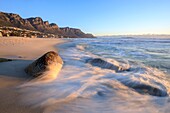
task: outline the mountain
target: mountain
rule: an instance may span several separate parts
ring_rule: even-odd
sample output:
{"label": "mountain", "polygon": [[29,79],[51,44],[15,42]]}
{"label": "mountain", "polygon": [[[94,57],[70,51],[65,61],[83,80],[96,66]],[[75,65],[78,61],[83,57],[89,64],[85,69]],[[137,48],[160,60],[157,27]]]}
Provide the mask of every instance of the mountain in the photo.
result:
{"label": "mountain", "polygon": [[61,31],[67,36],[72,37],[70,38],[79,37],[84,38],[91,37],[95,37],[91,34],[86,34],[84,33],[79,29],[66,27],[64,28],[60,28]]}
{"label": "mountain", "polygon": [[37,31],[41,32],[46,33],[57,35],[64,37],[77,38],[93,38],[95,37],[91,34],[87,34],[81,31],[80,29],[72,28],[67,27],[63,28],[58,27],[58,25],[54,23],[50,23],[47,21],[43,21],[41,17],[34,17],[23,19],[20,15],[11,13],[0,12],[0,27],[5,27],[3,26],[10,27],[16,27],[18,28],[30,30]]}

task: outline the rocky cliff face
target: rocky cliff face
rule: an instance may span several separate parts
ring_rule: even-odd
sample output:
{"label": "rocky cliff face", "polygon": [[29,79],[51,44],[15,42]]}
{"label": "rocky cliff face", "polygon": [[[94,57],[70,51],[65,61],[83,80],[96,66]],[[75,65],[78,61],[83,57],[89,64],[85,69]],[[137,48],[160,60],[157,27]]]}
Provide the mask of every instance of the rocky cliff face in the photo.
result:
{"label": "rocky cliff face", "polygon": [[32,30],[36,30],[31,24],[30,22],[26,20],[21,18],[19,15],[10,13],[6,13],[0,12],[0,25],[1,27],[6,26],[15,27],[27,29]]}
{"label": "rocky cliff face", "polygon": [[76,37],[84,38],[89,37],[93,38],[94,36],[91,34],[86,34],[84,33],[79,29],[66,27],[64,28],[60,28],[61,30],[65,35],[66,36],[73,38]]}
{"label": "rocky cliff face", "polygon": [[43,21],[40,17],[36,17],[34,18],[28,18],[25,20],[29,21],[32,26],[37,30],[41,32],[54,34],[63,35],[63,34],[57,25],[53,23],[51,24],[50,25],[48,21]]}
{"label": "rocky cliff face", "polygon": [[8,26],[11,27],[16,27],[29,30],[34,30],[39,31],[45,33],[49,33],[62,36],[64,37],[79,38],[91,38],[95,37],[91,34],[87,34],[83,33],[80,29],[70,28],[69,27],[63,28],[59,28],[57,24],[53,23],[50,24],[48,21],[43,21],[40,17],[30,18],[25,19],[21,18],[18,14],[8,13],[0,12],[0,27]]}

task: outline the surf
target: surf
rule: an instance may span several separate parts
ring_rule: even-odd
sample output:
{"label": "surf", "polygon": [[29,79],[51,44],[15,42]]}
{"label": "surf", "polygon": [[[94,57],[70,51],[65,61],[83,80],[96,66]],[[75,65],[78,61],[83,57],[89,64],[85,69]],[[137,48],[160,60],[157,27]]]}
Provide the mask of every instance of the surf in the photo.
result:
{"label": "surf", "polygon": [[[114,45],[114,53],[112,53],[112,44],[107,48],[104,41],[102,42],[104,45],[101,44],[101,39],[99,39],[99,43],[96,39],[83,39],[79,40],[73,39],[69,39],[72,40],[64,45],[58,46],[60,55],[64,63],[56,79],[49,82],[43,82],[39,79],[36,83],[34,82],[29,82],[22,86],[23,87],[18,87],[18,91],[21,92],[21,98],[22,102],[30,105],[44,108],[44,113],[53,112],[79,112],[83,113],[90,112],[96,112],[104,111],[108,113],[119,112],[123,112],[124,110],[127,112],[145,112],[153,111],[157,112],[161,110],[164,112],[169,110],[168,104],[170,91],[170,85],[169,80],[166,73],[154,67],[144,64],[141,59],[135,60],[132,55],[132,59],[124,56],[124,54],[121,54],[117,51],[120,44]],[[119,42],[123,44],[122,39],[114,39],[115,42],[111,41],[109,43],[117,43]],[[121,52],[126,50],[121,47],[120,48]],[[143,58],[147,57],[147,55],[142,55]],[[100,45],[97,49],[96,45]],[[108,44],[107,40],[106,44]]]}

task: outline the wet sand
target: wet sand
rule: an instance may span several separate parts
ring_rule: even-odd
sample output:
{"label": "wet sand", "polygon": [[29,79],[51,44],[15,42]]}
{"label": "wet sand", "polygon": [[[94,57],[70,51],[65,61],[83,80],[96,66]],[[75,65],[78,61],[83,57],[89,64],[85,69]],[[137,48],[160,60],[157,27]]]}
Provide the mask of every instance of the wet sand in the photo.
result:
{"label": "wet sand", "polygon": [[13,61],[5,62],[1,62],[0,65],[0,112],[3,113],[42,113],[44,109],[38,108],[31,108],[33,107],[27,105],[21,104],[20,99],[20,95],[18,91],[17,90],[17,86],[24,83],[29,81],[32,78],[24,72],[24,68],[30,63],[37,58],[38,58],[45,53],[49,51],[56,51],[58,50],[54,47],[58,44],[64,43],[65,41],[61,39],[54,39],[50,38],[46,39],[42,38],[33,38],[13,37],[0,37],[0,58],[7,58],[14,59]]}

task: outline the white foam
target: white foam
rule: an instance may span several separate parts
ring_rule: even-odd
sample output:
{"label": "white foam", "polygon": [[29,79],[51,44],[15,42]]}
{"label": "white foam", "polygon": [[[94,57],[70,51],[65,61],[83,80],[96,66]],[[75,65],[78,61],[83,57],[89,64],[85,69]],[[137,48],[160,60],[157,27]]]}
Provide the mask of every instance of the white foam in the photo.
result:
{"label": "white foam", "polygon": [[92,54],[87,54],[87,52],[70,47],[70,48],[59,52],[64,60],[65,64],[62,69],[57,78],[50,73],[53,73],[48,71],[45,75],[50,74],[53,76],[49,76],[54,80],[49,82],[45,82],[37,81],[35,85],[35,83],[27,83],[30,84],[18,88],[22,95],[22,102],[34,106],[44,107],[44,113],[63,112],[75,113],[76,112],[83,113],[94,112],[92,113],[104,112],[108,113],[119,112],[123,113],[124,112],[130,113],[137,112],[146,112],[150,113],[155,112],[164,112],[169,110],[169,106],[168,102],[170,98],[168,97],[157,97],[149,95],[143,95],[134,90],[132,86],[141,84],[145,84],[154,87],[164,90],[169,94],[170,85],[164,73],[156,69],[137,64],[130,65],[129,63],[122,63],[115,60],[105,59],[107,61],[120,65],[131,66],[132,70],[118,73],[112,70],[104,69],[98,67],[90,66],[83,60],[90,57],[93,58],[97,56]]}

